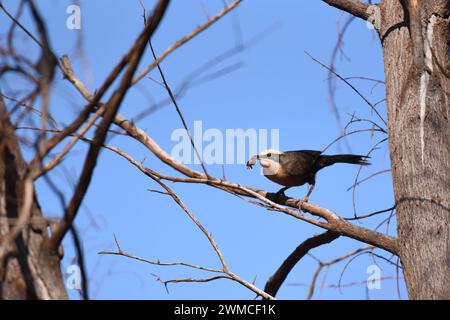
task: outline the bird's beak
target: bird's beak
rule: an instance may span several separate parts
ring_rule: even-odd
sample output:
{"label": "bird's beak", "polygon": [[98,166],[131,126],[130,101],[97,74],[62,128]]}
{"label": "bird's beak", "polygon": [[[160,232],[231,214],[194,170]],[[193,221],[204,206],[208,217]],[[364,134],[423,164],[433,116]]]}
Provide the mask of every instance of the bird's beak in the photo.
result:
{"label": "bird's beak", "polygon": [[256,162],[259,158],[259,155],[254,155],[246,164],[247,169],[252,169]]}

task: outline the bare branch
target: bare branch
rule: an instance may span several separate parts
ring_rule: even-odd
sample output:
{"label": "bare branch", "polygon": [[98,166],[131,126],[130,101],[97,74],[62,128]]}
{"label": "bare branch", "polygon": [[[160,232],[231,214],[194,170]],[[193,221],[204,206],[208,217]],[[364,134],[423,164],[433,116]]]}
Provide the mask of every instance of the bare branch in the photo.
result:
{"label": "bare branch", "polygon": [[[143,130],[139,129],[131,122],[124,120],[117,124],[130,129],[129,134],[145,145],[157,156],[164,162],[168,164],[173,168],[185,174],[187,178],[176,177],[165,175],[157,172],[146,167],[118,148],[106,145],[104,147],[118,154],[123,157],[145,174],[150,177],[176,182],[206,184],[220,189],[234,195],[256,198],[266,205],[266,209],[283,213],[322,228],[340,233],[345,236],[379,247],[392,253],[397,254],[397,248],[396,239],[375,231],[349,223],[332,211],[310,203],[301,203],[301,210],[326,220],[322,222],[302,214],[297,211],[299,207],[300,200],[283,196],[278,196],[267,191],[256,189],[231,182],[226,180],[214,178],[208,179],[201,173],[191,169],[176,161],[156,144],[151,137],[145,134]],[[84,137],[80,139],[92,144],[92,140]],[[288,208],[294,208],[294,210]]]}
{"label": "bare branch", "polygon": [[[356,187],[358,184],[359,177],[361,173],[363,167],[361,166],[360,166],[356,175],[352,190],[352,197],[353,213],[355,218],[357,217],[356,202],[356,196],[355,198],[356,191]],[[378,147],[380,145],[386,141],[387,141],[388,138],[384,138],[376,143],[376,144],[372,146],[370,150],[366,153],[366,156],[370,156],[372,152],[374,152]]]}
{"label": "bare branch", "polygon": [[226,262],[214,239],[213,240],[212,236],[200,222],[191,212],[186,206],[180,198],[174,193],[172,189],[167,186],[158,176],[150,175],[151,178],[166,190],[173,199],[183,210],[202,232],[206,237],[210,243],[217,255],[222,265],[224,272],[228,272],[229,270]]}
{"label": "bare branch", "polygon": [[369,4],[363,2],[358,0],[321,0],[323,1],[329,5],[337,8],[353,15],[364,20],[367,20],[370,16],[367,9],[369,8]]}
{"label": "bare branch", "polygon": [[[321,272],[325,267],[329,267],[353,256],[361,252],[371,249],[373,249],[373,246],[367,246],[350,252],[344,255],[334,259],[327,262],[324,262],[316,258],[311,254],[307,254],[310,256],[318,262],[318,266],[314,274],[310,284],[309,287],[307,298],[307,300],[311,300],[313,296],[316,287],[316,283]],[[321,288],[323,288],[325,284],[325,275]]]}
{"label": "bare branch", "polygon": [[360,129],[358,130],[351,131],[349,132],[345,132],[341,135],[335,139],[325,147],[322,151],[322,153],[323,153],[338,141],[348,136],[359,133],[368,132],[372,133],[376,131],[377,132],[387,133],[383,130],[377,129]]}
{"label": "bare branch", "polygon": [[186,43],[199,34],[203,31],[207,29],[216,22],[232,10],[237,7],[242,0],[234,0],[230,5],[226,7],[216,15],[216,16],[209,20],[204,24],[198,27],[190,33],[182,38],[176,42],[171,46],[164,51],[163,54],[144,70],[137,76],[133,79],[132,83],[133,85],[140,81],[144,77],[152,70],[156,67],[156,65],[162,61],[172,52],[181,46]]}
{"label": "bare branch", "polygon": [[377,211],[362,215],[358,215],[357,217],[348,218],[344,218],[349,221],[354,220],[359,220],[374,216],[383,213],[388,212],[392,212],[395,208],[395,206],[392,206],[392,207],[385,209]]}
{"label": "bare branch", "polygon": [[307,52],[305,52],[310,58],[326,69],[332,73],[345,83],[355,92],[367,103],[372,110],[384,124],[384,125],[388,125],[387,124],[385,120],[381,115],[373,104],[357,89],[348,81],[329,67],[315,58]]}
{"label": "bare branch", "polygon": [[376,176],[381,175],[379,174],[390,173],[391,171],[391,169],[384,169],[382,170],[381,170],[371,174],[368,176],[358,181],[348,188],[347,191],[351,190],[351,189],[356,187],[365,182]]}
{"label": "bare branch", "polygon": [[[150,174],[149,176],[156,182],[166,190],[173,199],[197,226],[207,238],[217,255],[222,265],[222,269],[213,269],[196,266],[190,264],[179,262],[165,265],[181,265],[208,271],[224,273],[226,275],[210,278],[205,281],[210,281],[221,278],[228,278],[241,284],[265,299],[271,300],[275,298],[268,294],[247,281],[246,281],[234,273],[229,269],[225,260],[215,241],[212,236],[195,216],[190,211],[172,189],[167,186],[159,177]],[[143,259],[124,253],[120,248],[116,238],[115,240],[120,252],[99,252],[102,254],[114,254],[124,256],[154,264],[161,265],[163,264]],[[179,281],[173,280],[168,282],[186,282],[186,278],[184,281],[178,280]],[[190,278],[189,282],[205,282],[203,281],[196,281]]]}
{"label": "bare branch", "polygon": [[94,114],[83,126],[74,136],[70,142],[65,146],[61,152],[60,152],[54,157],[46,164],[40,169],[39,176],[43,175],[57,166],[67,154],[76,143],[79,139],[82,136],[94,125],[96,120],[102,116],[105,111],[107,105],[105,104],[100,107]]}
{"label": "bare branch", "polygon": [[162,283],[166,286],[170,283],[201,283],[208,282],[221,279],[232,279],[228,276],[223,275],[207,278],[185,278],[177,279],[163,280],[158,276],[154,274],[151,275],[155,276],[156,280]]}
{"label": "bare branch", "polygon": [[[342,284],[326,284],[322,287],[336,289],[350,287],[361,285],[367,285],[367,280],[364,280],[360,281],[354,281]],[[403,279],[402,277],[392,276],[386,276],[384,277],[380,277],[379,279],[380,281],[395,280],[397,281]],[[310,287],[311,290],[311,284],[301,283],[290,283],[289,286]],[[308,296],[307,300],[311,300],[312,296],[310,297]]]}
{"label": "bare branch", "polygon": [[[345,131],[342,127],[341,115],[340,115],[336,101],[335,94],[336,87],[335,89],[336,82],[332,75],[331,70],[335,70],[336,62],[337,57],[339,52],[343,52],[342,47],[344,37],[351,24],[356,18],[353,16],[349,16],[346,20],[342,28],[338,29],[337,36],[337,40],[331,55],[330,68],[328,72],[328,77],[327,81],[328,89],[328,93],[330,106],[340,130]],[[346,138],[344,141],[348,149],[351,150],[349,143]]]}
{"label": "bare branch", "polygon": [[[165,88],[166,89],[171,100],[177,112],[185,130],[188,135],[191,144],[205,174],[209,179],[209,175],[206,168],[204,164],[201,156],[195,144],[191,134],[189,130],[183,115],[174,95],[167,81],[165,76],[159,63],[157,63],[157,68],[159,72]],[[148,42],[152,55],[156,62],[157,58],[152,44],[150,38]]]}
{"label": "bare branch", "polygon": [[121,80],[119,86],[106,104],[107,108],[99,125],[95,133],[94,143],[90,147],[86,157],[82,172],[72,198],[69,203],[64,216],[56,227],[49,241],[49,249],[54,252],[71,226],[89,186],[99,153],[107,134],[109,128],[115,117],[123,99],[130,86],[133,75],[142,56],[147,42],[158,26],[168,6],[169,0],[160,0],[156,6],[149,23],[146,25],[130,51],[129,65]]}
{"label": "bare branch", "polygon": [[285,260],[275,273],[270,277],[265,286],[264,291],[275,297],[279,289],[285,280],[292,269],[300,260],[303,257],[312,249],[331,242],[339,237],[340,235],[336,233],[331,231],[327,231],[327,232],[320,234],[314,236],[306,240],[299,245]]}
{"label": "bare branch", "polygon": [[14,25],[16,25],[20,27],[32,40],[40,46],[43,47],[43,44],[26,28],[8,11],[6,9],[3,5],[4,4],[0,2],[0,9],[2,9],[5,13],[14,23]]}
{"label": "bare branch", "polygon": [[108,251],[104,251],[98,252],[98,254],[105,255],[117,255],[125,257],[150,264],[160,266],[182,266],[209,272],[222,273],[223,271],[222,269],[218,269],[200,266],[189,263],[183,262],[162,262],[158,260],[150,260],[142,258],[126,252],[121,249],[120,249],[116,252]]}
{"label": "bare branch", "polygon": [[[203,83],[217,78],[233,71],[241,67],[243,63],[235,63],[205,75],[203,74],[222,62],[239,53],[252,47],[273,32],[278,25],[276,22],[251,37],[250,39],[239,45],[226,50],[206,61],[193,71],[188,74],[175,91],[174,95],[178,99],[187,92],[188,89]],[[170,98],[164,99],[154,104],[148,108],[139,112],[134,116],[130,117],[136,122],[146,117],[154,112],[171,103],[171,99]],[[157,82],[159,85],[164,86],[161,82]]]}

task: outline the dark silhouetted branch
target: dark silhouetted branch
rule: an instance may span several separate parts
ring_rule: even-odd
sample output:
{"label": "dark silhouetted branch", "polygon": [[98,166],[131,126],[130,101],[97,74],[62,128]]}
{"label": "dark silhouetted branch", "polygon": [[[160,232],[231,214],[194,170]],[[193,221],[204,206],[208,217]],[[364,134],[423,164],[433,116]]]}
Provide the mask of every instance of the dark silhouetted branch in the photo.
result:
{"label": "dark silhouetted branch", "polygon": [[340,235],[337,233],[332,231],[328,231],[321,234],[316,235],[306,240],[299,245],[286,259],[274,274],[270,277],[265,286],[264,291],[273,296],[275,296],[290,272],[293,268],[300,260],[303,257],[312,249],[331,242],[338,238]]}

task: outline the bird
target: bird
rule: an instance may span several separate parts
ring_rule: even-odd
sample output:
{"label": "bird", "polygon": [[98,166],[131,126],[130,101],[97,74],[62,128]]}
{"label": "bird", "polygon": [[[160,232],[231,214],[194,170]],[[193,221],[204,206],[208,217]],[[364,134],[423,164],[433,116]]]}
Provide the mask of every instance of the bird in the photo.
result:
{"label": "bird", "polygon": [[310,196],[315,186],[317,172],[322,169],[337,163],[342,163],[355,164],[365,166],[370,164],[367,160],[368,156],[348,154],[326,155],[322,154],[322,151],[312,150],[305,150],[287,151],[283,152],[275,149],[270,149],[264,151],[257,155],[252,156],[246,164],[247,169],[252,169],[258,160],[262,167],[264,176],[270,180],[284,187],[277,192],[278,196],[282,195],[285,196],[285,191],[291,187],[304,185],[305,183],[309,183],[309,189],[306,195],[300,202],[308,202]]}

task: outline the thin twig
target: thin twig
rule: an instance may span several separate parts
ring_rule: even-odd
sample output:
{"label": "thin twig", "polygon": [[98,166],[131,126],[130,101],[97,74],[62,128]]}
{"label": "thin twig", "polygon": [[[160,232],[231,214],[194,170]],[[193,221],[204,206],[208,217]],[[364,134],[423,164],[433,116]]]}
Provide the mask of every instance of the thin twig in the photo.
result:
{"label": "thin twig", "polygon": [[343,77],[333,70],[305,51],[305,52],[311,59],[319,64],[323,67],[330,71],[332,73],[345,83],[355,92],[366,102],[375,113],[382,122],[387,126],[387,124],[385,120],[381,115],[373,104],[357,89],[348,81]]}
{"label": "thin twig", "polygon": [[[204,164],[201,156],[195,144],[191,134],[189,130],[183,115],[174,95],[166,79],[161,67],[159,63],[157,63],[157,67],[164,85],[173,104],[187,134],[190,140],[190,142],[205,174],[208,178],[210,177]],[[148,42],[152,55],[156,62],[157,58],[153,47],[150,38]]]}

